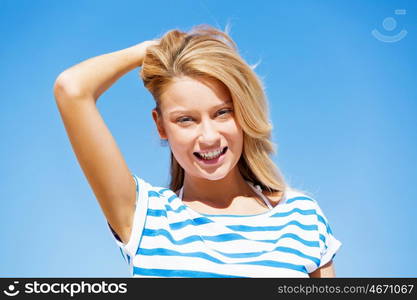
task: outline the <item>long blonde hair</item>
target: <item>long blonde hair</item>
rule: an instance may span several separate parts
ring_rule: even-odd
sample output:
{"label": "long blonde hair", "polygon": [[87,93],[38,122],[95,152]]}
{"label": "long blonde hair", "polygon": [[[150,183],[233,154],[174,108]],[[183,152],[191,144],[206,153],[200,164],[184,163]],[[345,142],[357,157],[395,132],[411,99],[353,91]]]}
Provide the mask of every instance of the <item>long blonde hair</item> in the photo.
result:
{"label": "long blonde hair", "polygon": [[[271,132],[273,127],[269,120],[269,110],[268,105],[261,81],[249,65],[239,55],[235,43],[228,34],[209,25],[195,25],[190,31],[186,32],[175,29],[164,34],[159,44],[148,47],[140,73],[144,85],[155,98],[157,115],[162,118],[160,107],[160,96],[168,86],[173,82],[174,78],[183,76],[194,77],[202,76],[216,79],[223,83],[229,90],[232,98],[236,119],[243,131],[243,148],[242,155],[238,163],[238,168],[243,178],[252,182],[268,192],[284,192],[287,185],[279,169],[269,156],[276,153],[275,145],[271,140]],[[171,176],[169,188],[174,191],[180,189],[184,180],[184,169],[179,165],[171,150]]]}

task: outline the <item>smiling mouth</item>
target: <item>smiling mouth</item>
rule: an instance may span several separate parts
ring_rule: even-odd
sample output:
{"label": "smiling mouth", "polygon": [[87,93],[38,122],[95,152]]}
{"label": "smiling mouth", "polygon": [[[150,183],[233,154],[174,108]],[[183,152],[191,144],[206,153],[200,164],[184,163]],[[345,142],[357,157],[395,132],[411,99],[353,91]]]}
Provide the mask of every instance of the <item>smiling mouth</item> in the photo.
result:
{"label": "smiling mouth", "polygon": [[225,154],[228,149],[227,145],[226,147],[223,148],[223,149],[218,156],[210,159],[210,158],[207,159],[202,156],[197,152],[192,153],[197,157],[197,158],[201,160],[208,161],[214,160],[218,158],[224,154]]}

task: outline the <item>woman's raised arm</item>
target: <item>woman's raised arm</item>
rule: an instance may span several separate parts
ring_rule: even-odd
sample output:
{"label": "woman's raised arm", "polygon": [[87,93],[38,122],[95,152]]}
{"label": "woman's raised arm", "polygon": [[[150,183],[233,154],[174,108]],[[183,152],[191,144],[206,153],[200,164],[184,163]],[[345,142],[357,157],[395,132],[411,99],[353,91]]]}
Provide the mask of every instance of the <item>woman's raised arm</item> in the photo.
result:
{"label": "woman's raised arm", "polygon": [[127,243],[130,237],[136,198],[136,189],[135,182],[127,165],[117,145],[96,106],[96,102],[100,95],[105,91],[124,74],[141,65],[147,47],[157,42],[153,41],[147,41],[131,47],[88,59],[62,72],[57,78],[54,85],[54,97],[74,152],[85,176],[95,195],[108,222],[124,243]]}

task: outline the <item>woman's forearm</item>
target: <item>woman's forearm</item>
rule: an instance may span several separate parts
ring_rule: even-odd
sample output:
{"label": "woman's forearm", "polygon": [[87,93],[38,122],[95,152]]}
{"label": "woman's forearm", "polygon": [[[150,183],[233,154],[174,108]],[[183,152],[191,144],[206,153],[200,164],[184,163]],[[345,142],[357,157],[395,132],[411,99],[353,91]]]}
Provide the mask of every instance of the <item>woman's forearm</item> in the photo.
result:
{"label": "woman's forearm", "polygon": [[142,43],[120,50],[90,58],[69,68],[60,74],[57,79],[55,85],[55,90],[64,90],[66,94],[69,94],[74,97],[85,98],[92,98],[96,101],[102,93],[106,90],[123,75],[137,67],[141,66],[146,48],[150,43],[146,41]]}

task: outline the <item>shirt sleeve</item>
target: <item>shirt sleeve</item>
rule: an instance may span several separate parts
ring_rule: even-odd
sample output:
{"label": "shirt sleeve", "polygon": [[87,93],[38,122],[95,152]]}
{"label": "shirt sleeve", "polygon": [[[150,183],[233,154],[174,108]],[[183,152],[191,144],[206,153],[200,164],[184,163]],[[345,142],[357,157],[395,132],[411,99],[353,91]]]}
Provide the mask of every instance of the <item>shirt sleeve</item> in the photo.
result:
{"label": "shirt sleeve", "polygon": [[148,197],[149,183],[148,183],[134,174],[131,174],[135,181],[136,185],[136,203],[133,221],[131,234],[126,244],[122,242],[120,238],[117,234],[111,227],[109,223],[107,223],[111,233],[116,243],[119,248],[122,255],[127,264],[132,265],[132,259],[135,255],[139,246],[144,226],[147,213],[148,203]]}
{"label": "shirt sleeve", "polygon": [[332,260],[335,256],[337,252],[341,247],[342,243],[334,237],[332,230],[328,221],[322,210],[315,199],[314,201],[317,218],[318,233],[319,237],[320,257],[320,263],[317,269],[323,266]]}

